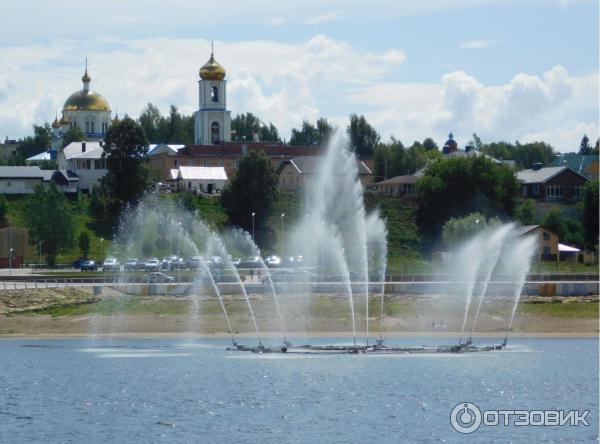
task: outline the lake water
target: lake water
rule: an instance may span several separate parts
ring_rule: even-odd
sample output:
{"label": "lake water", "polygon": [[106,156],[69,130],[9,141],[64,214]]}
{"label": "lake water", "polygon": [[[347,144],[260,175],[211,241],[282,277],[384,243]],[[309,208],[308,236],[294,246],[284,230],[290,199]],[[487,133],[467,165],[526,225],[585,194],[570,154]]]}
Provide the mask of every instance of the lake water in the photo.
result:
{"label": "lake water", "polygon": [[[596,442],[598,434],[598,341],[594,339],[550,339],[518,338],[509,343],[511,351],[454,355],[328,355],[324,356],[264,355],[225,351],[226,340],[141,339],[63,340],[0,340],[0,443],[38,442],[119,443],[179,442],[252,443],[307,443],[494,442]],[[472,434],[462,435],[452,428],[449,417],[454,406],[467,400],[483,410],[566,409],[590,410],[587,427],[482,426]],[[396,339],[389,343],[435,345],[454,342],[443,338]],[[480,344],[494,342],[485,338],[475,341]],[[331,338],[320,342],[338,342]]]}

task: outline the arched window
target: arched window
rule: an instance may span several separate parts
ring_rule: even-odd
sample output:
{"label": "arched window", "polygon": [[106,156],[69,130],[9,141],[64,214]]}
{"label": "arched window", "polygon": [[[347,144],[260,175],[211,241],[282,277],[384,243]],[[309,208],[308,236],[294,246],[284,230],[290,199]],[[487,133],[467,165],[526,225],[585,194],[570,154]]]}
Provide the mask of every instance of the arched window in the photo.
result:
{"label": "arched window", "polygon": [[90,123],[91,122],[87,121],[85,123],[85,131],[88,135],[90,132]]}
{"label": "arched window", "polygon": [[211,125],[211,142],[214,144],[218,144],[220,140],[219,134],[220,135],[219,127],[219,123],[214,121]]}
{"label": "arched window", "polygon": [[211,99],[213,102],[217,102],[219,101],[218,92],[218,88],[217,86],[213,86],[211,90]]}
{"label": "arched window", "polygon": [[90,123],[90,131],[91,133],[95,133],[95,123],[96,122],[92,121]]}

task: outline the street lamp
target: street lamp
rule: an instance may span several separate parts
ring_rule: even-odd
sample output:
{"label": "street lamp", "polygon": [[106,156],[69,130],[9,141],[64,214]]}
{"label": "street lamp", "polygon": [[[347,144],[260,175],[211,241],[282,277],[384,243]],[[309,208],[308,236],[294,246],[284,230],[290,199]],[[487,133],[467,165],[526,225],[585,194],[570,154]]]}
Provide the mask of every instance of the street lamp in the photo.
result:
{"label": "street lamp", "polygon": [[9,274],[11,277],[12,273],[12,258],[13,254],[12,241],[13,228],[11,224],[10,226],[9,245]]}
{"label": "street lamp", "polygon": [[251,213],[252,219],[252,239],[255,244],[255,217],[256,213],[254,212]]}
{"label": "street lamp", "polygon": [[100,262],[103,262],[103,243],[104,239],[102,237],[100,240],[101,251],[100,258]]}
{"label": "street lamp", "polygon": [[284,219],[285,213],[281,213],[281,261],[283,265],[284,257]]}

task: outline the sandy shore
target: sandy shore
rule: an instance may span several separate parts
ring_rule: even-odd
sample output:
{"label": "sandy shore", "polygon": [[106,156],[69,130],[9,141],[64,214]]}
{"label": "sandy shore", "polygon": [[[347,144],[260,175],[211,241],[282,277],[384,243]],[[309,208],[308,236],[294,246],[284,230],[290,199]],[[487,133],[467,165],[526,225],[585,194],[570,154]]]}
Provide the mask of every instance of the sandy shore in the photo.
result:
{"label": "sandy shore", "polygon": [[[104,294],[100,299],[89,292],[70,290],[56,293],[35,293],[25,298],[20,295],[0,296],[0,338],[78,338],[93,335],[99,337],[176,337],[225,338],[229,337],[223,312],[217,299],[167,296],[126,297],[114,294]],[[476,325],[472,325],[477,304],[473,303],[465,322],[465,300],[442,295],[388,295],[385,300],[383,323],[379,318],[381,306],[379,298],[373,297],[369,302],[369,317],[367,326],[365,299],[358,297],[354,299],[356,336],[364,339],[367,327],[373,339],[382,327],[384,337],[459,337],[464,322],[466,336],[473,330],[473,336],[503,337],[512,312],[511,299],[497,298],[483,303]],[[598,297],[544,298],[527,296],[519,305],[511,330],[511,336],[546,337],[598,337]],[[292,338],[327,337],[352,337],[352,319],[347,296],[331,294],[283,294],[279,299],[286,336]],[[281,323],[272,299],[266,296],[255,294],[250,299],[262,337],[281,337]],[[230,323],[237,337],[256,337],[256,332],[245,299],[239,296],[229,296],[225,300]]]}

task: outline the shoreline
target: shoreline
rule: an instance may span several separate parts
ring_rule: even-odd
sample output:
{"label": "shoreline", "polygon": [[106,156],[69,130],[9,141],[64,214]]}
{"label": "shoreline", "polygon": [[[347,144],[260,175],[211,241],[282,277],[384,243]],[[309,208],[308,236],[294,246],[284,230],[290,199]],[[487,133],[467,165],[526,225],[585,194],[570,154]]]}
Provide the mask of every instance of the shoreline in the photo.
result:
{"label": "shoreline", "polygon": [[[0,334],[0,340],[36,339],[41,340],[64,339],[147,339],[157,338],[162,339],[178,338],[201,339],[231,339],[231,335],[224,333],[207,333],[175,332],[171,333],[159,332],[134,332],[130,333],[107,333],[93,334],[71,333],[28,333]],[[582,332],[516,332],[509,335],[509,339],[516,338],[600,338],[600,333]],[[418,338],[423,337],[456,338],[460,337],[460,332],[438,332],[417,331],[413,332],[387,332],[383,338]],[[352,335],[347,332],[310,332],[306,333],[296,332],[290,332],[285,335],[289,338],[345,338],[352,339]],[[473,336],[485,338],[504,338],[504,334],[489,332],[482,332]],[[281,338],[281,333],[266,332],[261,334],[261,338]],[[256,335],[249,333],[236,334],[236,338],[256,339]],[[357,342],[364,341],[365,336],[357,335]],[[371,335],[369,339],[375,339],[376,335]]]}

